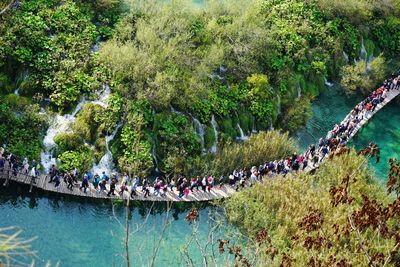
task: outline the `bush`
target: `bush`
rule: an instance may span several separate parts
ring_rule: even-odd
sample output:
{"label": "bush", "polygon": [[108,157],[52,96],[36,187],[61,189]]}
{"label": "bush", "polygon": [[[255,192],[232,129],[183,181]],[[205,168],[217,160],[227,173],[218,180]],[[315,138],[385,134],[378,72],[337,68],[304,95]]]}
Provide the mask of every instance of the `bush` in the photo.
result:
{"label": "bush", "polygon": [[376,87],[380,85],[386,74],[386,68],[385,61],[382,56],[380,56],[373,59],[369,64],[364,61],[359,61],[354,65],[348,65],[343,67],[341,75],[342,74],[341,85],[345,90],[347,94],[354,94],[360,92],[364,94],[368,94]]}
{"label": "bush", "polygon": [[67,151],[62,154],[59,157],[60,164],[59,167],[60,170],[66,172],[72,171],[76,167],[81,174],[86,171],[90,169],[93,165],[93,153],[91,149],[87,147],[83,147],[79,150],[75,151]]}
{"label": "bush", "polygon": [[296,149],[295,141],[289,138],[287,133],[283,134],[278,131],[269,131],[267,132],[262,132],[253,135],[247,140],[242,143],[234,143],[225,145],[221,150],[217,152],[211,164],[212,165],[213,173],[217,175],[227,175],[235,169],[244,168],[249,168],[253,166],[256,166],[267,161],[279,159],[283,158],[293,153]]}
{"label": "bush", "polygon": [[295,103],[290,107],[288,108],[283,117],[281,123],[280,123],[283,130],[292,133],[298,129],[299,128],[305,125],[312,114],[311,105],[309,98],[305,97],[302,97]]}
{"label": "bush", "polygon": [[[288,175],[284,177],[280,176],[271,180],[266,178],[264,182],[232,196],[224,204],[229,220],[244,230],[255,239],[257,244],[252,253],[256,250],[257,265],[265,265],[278,266],[285,257],[292,260],[298,266],[310,266],[313,260],[322,263],[343,261],[353,266],[368,266],[369,259],[363,253],[359,253],[360,245],[367,247],[372,255],[386,253],[394,246],[395,240],[374,234],[380,232],[367,225],[373,220],[379,221],[383,218],[378,215],[374,218],[365,217],[360,221],[355,222],[356,226],[364,223],[365,227],[354,232],[349,223],[349,216],[355,216],[355,212],[361,209],[365,202],[365,196],[374,201],[378,207],[389,204],[393,199],[387,196],[382,188],[370,175],[365,159],[353,152],[342,155],[321,165],[314,175],[301,172]],[[341,202],[335,202],[335,190],[345,186],[350,184],[346,192],[340,190]],[[259,242],[260,231],[267,231],[270,242]],[[398,224],[398,215],[388,222],[389,227]],[[271,257],[272,253],[264,252],[274,248],[276,253]],[[315,246],[315,240],[323,241]],[[379,215],[379,208],[375,210]]]}

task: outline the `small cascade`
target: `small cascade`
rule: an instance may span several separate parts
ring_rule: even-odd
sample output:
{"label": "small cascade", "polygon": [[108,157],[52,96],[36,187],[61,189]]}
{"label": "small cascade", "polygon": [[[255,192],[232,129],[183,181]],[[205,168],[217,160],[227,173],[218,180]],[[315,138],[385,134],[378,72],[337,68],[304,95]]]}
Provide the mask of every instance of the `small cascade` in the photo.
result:
{"label": "small cascade", "polygon": [[345,51],[343,51],[343,57],[345,61],[346,65],[349,61],[349,57]]}
{"label": "small cascade", "polygon": [[272,124],[272,119],[270,119],[269,131],[270,130],[274,130],[273,123]]}
{"label": "small cascade", "polygon": [[368,58],[367,61],[368,64],[371,63],[374,57],[372,53]]}
{"label": "small cascade", "polygon": [[195,127],[196,133],[200,138],[202,146],[202,149],[204,149],[204,145],[205,141],[204,142],[205,129],[205,125],[201,124],[199,120],[197,118],[193,117],[193,122]]}
{"label": "small cascade", "polygon": [[238,127],[240,133],[240,137],[237,138],[243,141],[248,139],[248,136],[245,135],[239,123],[237,123],[237,127]]}
{"label": "small cascade", "polygon": [[222,64],[219,68],[219,74],[220,76],[224,76],[226,74],[227,68],[225,68]]}
{"label": "small cascade", "polygon": [[255,120],[253,120],[253,124],[251,132],[253,133],[257,133],[256,124],[255,125]]}
{"label": "small cascade", "polygon": [[14,94],[18,96],[19,96],[19,92],[21,83],[28,77],[28,71],[23,71],[25,72],[21,73],[16,81],[16,87],[14,91]]}
{"label": "small cascade", "polygon": [[172,112],[179,115],[184,116],[185,116],[182,112],[175,110],[172,106],[171,104],[170,106],[171,112]]}
{"label": "small cascade", "polygon": [[278,114],[279,116],[282,112],[281,107],[281,98],[279,94],[277,94],[278,102]]}
{"label": "small cascade", "polygon": [[98,52],[99,50],[100,35],[99,37],[98,35],[95,41],[95,42],[91,48],[91,49],[90,51],[94,53],[94,52]]}
{"label": "small cascade", "polygon": [[50,168],[52,164],[56,164],[56,160],[53,156],[54,149],[56,145],[55,140],[54,142],[54,137],[59,134],[68,132],[71,123],[75,122],[76,115],[81,109],[86,102],[83,98],[80,103],[76,107],[74,111],[71,114],[67,114],[62,116],[57,114],[55,118],[52,121],[43,140],[44,151],[41,154],[41,163],[46,170]]}
{"label": "small cascade", "polygon": [[334,84],[330,82],[326,79],[328,78],[324,78],[324,82],[325,86],[330,87],[334,86],[332,85]]}
{"label": "small cascade", "polygon": [[217,152],[218,136],[217,123],[215,119],[215,117],[216,116],[212,115],[211,123],[214,131],[215,140],[213,145],[210,150],[211,153],[215,153]]}
{"label": "small cascade", "polygon": [[101,175],[103,171],[109,174],[114,171],[115,165],[114,165],[112,153],[109,148],[109,143],[113,140],[116,135],[118,131],[122,126],[122,122],[120,122],[116,127],[111,134],[105,137],[106,143],[106,152],[97,165],[94,165],[92,169],[92,173]]}
{"label": "small cascade", "polygon": [[103,89],[99,96],[98,100],[92,101],[91,103],[99,105],[103,107],[103,108],[107,108],[108,106],[108,100],[111,94],[111,90],[109,86],[107,85],[103,85]]}
{"label": "small cascade", "polygon": [[363,37],[362,36],[361,45],[360,56],[360,60],[367,60],[368,53],[367,53],[364,43]]}
{"label": "small cascade", "polygon": [[297,99],[300,99],[301,97],[302,92],[301,87],[299,82],[297,85]]}
{"label": "small cascade", "polygon": [[157,155],[156,154],[156,146],[155,142],[153,142],[152,149],[152,157],[154,161],[155,167],[155,171],[158,172],[159,172]]}

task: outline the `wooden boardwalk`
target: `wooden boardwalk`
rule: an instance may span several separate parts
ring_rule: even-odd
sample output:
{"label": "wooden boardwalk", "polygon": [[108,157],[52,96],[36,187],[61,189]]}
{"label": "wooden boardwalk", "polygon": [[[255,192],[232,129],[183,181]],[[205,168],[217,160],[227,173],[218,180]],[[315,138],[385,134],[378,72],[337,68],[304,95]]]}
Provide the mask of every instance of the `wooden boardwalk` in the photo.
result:
{"label": "wooden boardwalk", "polygon": [[[0,177],[4,182],[1,184],[6,185],[11,181],[16,182],[30,186],[30,192],[35,188],[50,192],[58,193],[66,195],[71,195],[81,197],[99,199],[125,199],[131,196],[127,191],[121,196],[117,193],[121,190],[118,184],[115,191],[117,195],[108,197],[106,193],[97,191],[90,182],[90,184],[86,194],[78,188],[80,185],[76,184],[72,190],[68,189],[66,184],[61,180],[59,187],[55,187],[53,183],[49,183],[49,177],[46,175],[41,175],[35,178],[33,178],[25,174],[19,173],[15,176],[12,173],[6,166],[5,170],[0,171]],[[229,197],[237,191],[234,188],[228,185],[222,186],[217,185],[211,189],[211,192],[204,192],[201,190],[194,189],[194,192],[190,192],[188,196],[180,198],[178,197],[179,193],[174,187],[174,191],[168,191],[165,196],[155,196],[154,193],[153,188],[150,188],[150,197],[145,198],[141,187],[138,187],[138,195],[133,198],[133,200],[146,201],[162,201],[183,202],[206,201],[225,198]],[[388,94],[383,103],[379,104],[374,111],[361,121],[351,134],[349,140],[369,121],[369,119],[399,94],[400,90],[391,90]],[[308,172],[317,168],[320,164],[308,166],[304,171]],[[107,185],[107,189],[109,189],[109,185]]]}

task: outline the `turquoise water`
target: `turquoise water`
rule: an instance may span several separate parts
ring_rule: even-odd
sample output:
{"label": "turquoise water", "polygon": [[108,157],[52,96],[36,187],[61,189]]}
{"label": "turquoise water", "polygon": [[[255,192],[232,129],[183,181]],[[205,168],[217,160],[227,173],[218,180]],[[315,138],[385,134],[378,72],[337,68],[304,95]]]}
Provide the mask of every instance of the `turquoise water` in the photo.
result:
{"label": "turquoise water", "polygon": [[[124,266],[124,230],[114,218],[118,218],[123,224],[125,216],[125,209],[118,205],[113,211],[111,203],[97,201],[93,203],[70,199],[51,197],[45,197],[38,195],[32,197],[20,187],[14,185],[8,189],[0,188],[0,227],[17,226],[23,230],[22,238],[38,237],[33,241],[32,245],[38,256],[35,260],[38,266],[43,266],[49,260],[54,267],[58,261],[63,266]],[[167,216],[165,206],[159,205],[153,207],[151,214],[147,217],[152,204],[146,203],[140,203],[132,209],[132,214],[130,218],[130,227],[132,231],[139,230],[131,235],[130,248],[132,266],[148,266],[159,239],[163,224]],[[193,233],[193,227],[184,219],[190,205],[180,208],[175,206],[171,209],[165,233],[160,245],[155,266],[186,266],[180,253]],[[200,245],[204,245],[208,238],[209,229],[214,225],[209,219],[224,220],[219,214],[217,209],[207,206],[200,207],[200,219],[197,231]],[[202,259],[194,242],[188,250],[196,265],[200,264]],[[225,222],[223,227],[215,230],[215,243],[218,238],[226,237],[231,228],[225,228]],[[139,228],[144,221],[147,222],[143,228]],[[220,263],[227,259],[219,258]],[[11,191],[20,191],[12,194]],[[217,252],[217,243],[214,248]],[[205,250],[210,253],[211,249]]]}
{"label": "turquoise water", "polygon": [[[396,104],[394,100],[380,111],[359,131],[355,137],[349,144],[357,149],[363,148],[371,141],[377,143],[381,148],[381,159],[377,165],[374,160],[370,159],[370,165],[382,183],[386,183],[388,171],[388,160],[391,158],[400,158],[400,105]],[[306,126],[292,136],[298,141],[300,150],[305,151],[311,143],[316,143],[320,137],[325,136],[327,132],[333,128],[334,124],[340,123],[354,106],[364,98],[358,95],[351,97],[347,97],[339,87],[335,86],[325,90],[314,102],[312,108],[313,112],[313,116],[308,122]]]}
{"label": "turquoise water", "polygon": [[[24,187],[14,185],[6,189],[0,186],[0,227],[17,226],[23,230],[22,238],[38,237],[32,244],[38,256],[35,260],[38,266],[43,266],[49,260],[54,265],[58,262],[63,266],[124,266],[124,231],[115,218],[123,222],[125,217],[125,209],[118,205],[113,210],[110,202],[88,202],[73,198],[60,198],[54,195],[46,196],[37,193],[29,194]],[[350,144],[360,148],[373,141],[379,144],[381,148],[381,162],[376,164],[369,162],[382,182],[386,181],[388,159],[392,157],[400,158],[400,148],[399,144],[400,130],[400,107],[392,102],[379,112],[374,117],[356,136]],[[303,150],[327,133],[335,123],[339,123],[362,97],[358,96],[350,98],[346,97],[338,87],[326,88],[326,90],[313,104],[313,116],[304,128],[292,136],[299,141],[299,147]],[[165,206],[157,205],[152,208],[149,216],[147,217],[151,204],[147,203],[137,203],[133,208],[129,222],[132,232],[146,220],[146,225],[131,236],[130,246],[132,266],[148,266],[157,243],[166,215]],[[187,266],[182,257],[182,250],[193,235],[193,229],[184,218],[192,204],[175,206],[171,209],[167,227],[158,252],[155,266]],[[238,231],[224,222],[224,218],[217,209],[210,206],[201,206],[200,211],[200,220],[197,233],[200,244],[204,245],[209,235],[209,230],[213,224],[211,219],[222,221],[224,226],[216,231],[215,241],[220,237],[225,238]],[[199,249],[193,242],[188,251],[196,265],[202,265]],[[220,263],[229,259],[219,258]],[[213,248],[217,250],[217,243]]]}

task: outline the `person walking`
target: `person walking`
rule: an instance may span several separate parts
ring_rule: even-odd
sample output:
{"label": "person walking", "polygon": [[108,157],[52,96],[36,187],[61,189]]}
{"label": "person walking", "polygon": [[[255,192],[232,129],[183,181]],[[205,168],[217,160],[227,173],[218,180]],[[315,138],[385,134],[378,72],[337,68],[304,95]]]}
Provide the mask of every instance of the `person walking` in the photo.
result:
{"label": "person walking", "polygon": [[88,175],[86,172],[83,177],[82,183],[80,189],[81,191],[83,187],[84,194],[85,193],[86,195],[86,191],[89,186]]}
{"label": "person walking", "polygon": [[137,189],[139,181],[139,178],[136,176],[135,176],[132,181],[131,188],[131,193],[130,195],[132,199],[135,196],[137,196]]}
{"label": "person walking", "polygon": [[93,183],[92,181],[93,186],[97,191],[98,187],[100,180],[100,176],[96,173],[93,179]]}
{"label": "person walking", "polygon": [[111,180],[110,187],[110,189],[107,195],[109,198],[111,195],[115,196],[115,193],[114,193],[116,186],[117,182],[118,182],[116,178],[114,176]]}
{"label": "person walking", "polygon": [[54,185],[56,189],[60,184],[60,176],[61,175],[57,174],[55,175],[53,180],[55,184]]}
{"label": "person walking", "polygon": [[70,189],[72,192],[73,188],[73,181],[72,174],[68,173],[66,179],[67,177],[67,185],[68,183],[67,188]]}
{"label": "person walking", "polygon": [[148,198],[146,197],[150,196],[149,183],[146,178],[144,178],[142,188],[142,192],[146,193],[144,194],[144,198]]}

